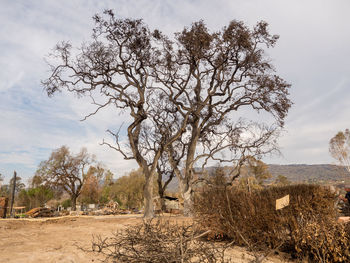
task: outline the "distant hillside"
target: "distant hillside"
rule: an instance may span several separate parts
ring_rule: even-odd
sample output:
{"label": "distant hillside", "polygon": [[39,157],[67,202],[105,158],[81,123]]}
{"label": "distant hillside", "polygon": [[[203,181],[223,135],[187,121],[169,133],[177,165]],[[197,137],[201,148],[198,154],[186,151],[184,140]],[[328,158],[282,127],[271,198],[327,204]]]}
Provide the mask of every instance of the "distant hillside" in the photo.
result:
{"label": "distant hillside", "polygon": [[[343,180],[350,184],[350,176],[347,172],[344,167],[340,167],[335,165],[325,164],[310,165],[304,164],[279,165],[273,164],[269,164],[269,168],[271,175],[272,173],[273,178],[268,181],[272,182],[278,175],[282,175],[287,177],[289,181],[294,182],[320,183],[330,182],[334,182],[341,183]],[[176,192],[178,188],[178,181],[175,177],[169,185],[167,190],[171,192]],[[207,168],[209,175],[213,175],[216,168],[214,167],[209,167]]]}
{"label": "distant hillside", "polygon": [[269,164],[269,170],[273,177],[277,177],[279,175],[283,175],[287,177],[290,181],[295,182],[309,182],[332,181],[340,181],[350,179],[350,177],[344,167],[333,165],[327,164],[309,165],[303,164],[281,165]]}

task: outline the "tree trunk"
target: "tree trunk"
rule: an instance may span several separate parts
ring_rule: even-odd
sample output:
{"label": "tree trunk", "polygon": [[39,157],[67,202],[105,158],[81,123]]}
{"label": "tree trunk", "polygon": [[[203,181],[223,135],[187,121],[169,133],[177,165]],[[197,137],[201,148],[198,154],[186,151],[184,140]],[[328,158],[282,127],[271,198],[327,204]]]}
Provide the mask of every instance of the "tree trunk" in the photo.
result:
{"label": "tree trunk", "polygon": [[150,174],[145,176],[146,180],[144,188],[144,218],[152,218],[154,217],[154,213],[153,194],[153,176]]}
{"label": "tree trunk", "polygon": [[160,209],[163,210],[161,211],[165,213],[167,210],[165,202],[164,194],[158,198],[161,198],[159,199],[160,201]]}
{"label": "tree trunk", "polygon": [[76,201],[77,197],[74,195],[72,196],[71,196],[72,210],[72,211],[76,211]]}
{"label": "tree trunk", "polygon": [[161,208],[160,206],[162,212],[166,212],[166,206],[164,196],[164,190],[161,183],[158,182],[158,191],[160,203]]}
{"label": "tree trunk", "polygon": [[163,195],[161,198],[160,196],[160,200],[161,210],[163,212],[167,212],[167,209],[165,199]]}
{"label": "tree trunk", "polygon": [[183,212],[184,216],[185,216],[189,217],[193,215],[193,192],[191,187],[187,181],[185,180],[180,180],[179,182],[181,195],[184,201],[184,208]]}

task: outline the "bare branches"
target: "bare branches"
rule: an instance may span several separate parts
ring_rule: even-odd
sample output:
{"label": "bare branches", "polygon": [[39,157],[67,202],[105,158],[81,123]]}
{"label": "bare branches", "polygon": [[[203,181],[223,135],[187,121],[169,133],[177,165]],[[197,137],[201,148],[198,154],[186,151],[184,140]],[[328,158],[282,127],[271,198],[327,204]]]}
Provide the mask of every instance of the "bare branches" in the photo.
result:
{"label": "bare branches", "polygon": [[211,231],[200,232],[191,225],[179,225],[159,220],[155,222],[151,221],[144,221],[142,224],[128,227],[126,230],[115,233],[113,237],[109,238],[103,238],[99,236],[95,237],[92,244],[92,251],[104,255],[105,258],[104,262],[152,262],[176,262],[180,263],[185,262],[230,262],[224,256],[225,248],[226,247],[199,240]]}
{"label": "bare branches", "polygon": [[[216,161],[238,161],[239,157],[223,158],[218,156],[227,150],[237,154],[265,154],[268,150],[258,150],[265,145],[270,145],[273,136],[266,130],[249,141],[243,138],[242,134],[235,124],[235,113],[244,107],[258,112],[263,110],[271,115],[275,123],[275,129],[281,128],[291,103],[288,97],[289,84],[274,74],[274,68],[264,53],[264,48],[274,46],[278,37],[269,33],[266,22],[260,22],[253,29],[249,29],[243,22],[233,21],[219,32],[211,32],[201,20],[175,35],[175,41],[171,41],[157,29],[151,32],[141,19],[118,19],[111,10],[106,10],[103,15],[94,16],[93,40],[76,51],[72,50],[71,45],[63,42],[55,47],[55,53],[51,56],[55,61],[50,67],[52,72],[48,79],[42,82],[49,96],[62,90],[67,90],[80,96],[89,95],[96,108],[82,120],[98,113],[103,108],[113,106],[130,114],[131,120],[126,129],[130,153],[126,153],[120,144],[119,138],[120,130],[116,133],[109,130],[107,132],[115,138],[115,145],[104,141],[102,143],[122,154],[125,159],[135,159],[149,181],[155,173],[160,158],[165,155],[172,168],[172,173],[183,179],[183,184],[189,184],[192,179],[194,165],[204,158],[204,167],[209,159]],[[187,185],[184,191],[191,192],[191,187]],[[185,167],[179,168],[180,163]]]}
{"label": "bare branches", "polygon": [[106,145],[112,149],[116,150],[118,152],[123,156],[125,160],[128,160],[135,159],[135,157],[127,153],[126,152],[122,147],[121,148],[119,136],[123,123],[119,128],[117,132],[115,133],[109,130],[106,131],[115,138],[115,145],[113,145],[109,143],[104,140],[103,141],[101,144],[102,145]]}

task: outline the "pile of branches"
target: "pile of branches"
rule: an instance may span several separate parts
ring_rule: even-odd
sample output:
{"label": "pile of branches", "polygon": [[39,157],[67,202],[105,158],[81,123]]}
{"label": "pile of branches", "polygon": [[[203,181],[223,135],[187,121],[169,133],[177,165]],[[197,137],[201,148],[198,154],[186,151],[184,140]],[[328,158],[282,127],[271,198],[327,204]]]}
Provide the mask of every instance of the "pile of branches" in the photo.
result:
{"label": "pile of branches", "polygon": [[125,230],[114,233],[112,237],[106,238],[99,236],[94,236],[92,244],[92,251],[104,255],[104,262],[127,262],[131,263],[135,262],[142,263],[162,263],[167,262],[171,263],[190,262],[218,263],[231,262],[224,257],[225,247],[211,242],[207,242],[202,240],[208,233],[208,231],[200,233],[191,225],[180,225],[166,221],[159,220],[155,221],[150,220],[138,225],[129,226]]}

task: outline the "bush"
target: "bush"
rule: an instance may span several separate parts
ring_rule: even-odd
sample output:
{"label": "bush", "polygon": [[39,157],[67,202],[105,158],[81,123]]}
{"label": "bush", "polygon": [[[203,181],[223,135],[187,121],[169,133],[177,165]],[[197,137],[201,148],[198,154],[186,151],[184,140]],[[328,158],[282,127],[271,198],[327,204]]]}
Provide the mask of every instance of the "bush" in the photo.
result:
{"label": "bush", "polygon": [[[336,196],[328,190],[320,186],[314,185],[295,185],[279,187],[273,187],[251,193],[234,188],[227,188],[223,184],[217,183],[212,186],[204,188],[201,193],[196,196],[195,203],[196,221],[202,228],[212,230],[212,237],[226,238],[232,240],[238,245],[248,246],[251,250],[270,250],[278,248],[299,258],[308,257],[310,261],[319,262],[343,262],[350,259],[348,248],[350,232],[345,230],[344,226],[336,223],[337,212],[334,203]],[[288,194],[290,195],[290,205],[280,210],[275,210],[275,200]]]}
{"label": "bush", "polygon": [[67,209],[67,208],[72,206],[72,202],[71,199],[67,199],[63,201],[61,205],[65,208],[63,209]]}
{"label": "bush", "polygon": [[18,204],[22,206],[26,206],[26,209],[31,209],[36,207],[40,207],[44,206],[47,202],[53,198],[54,194],[52,190],[43,186],[38,186],[38,187],[27,189],[23,189],[19,192],[18,197]]}

